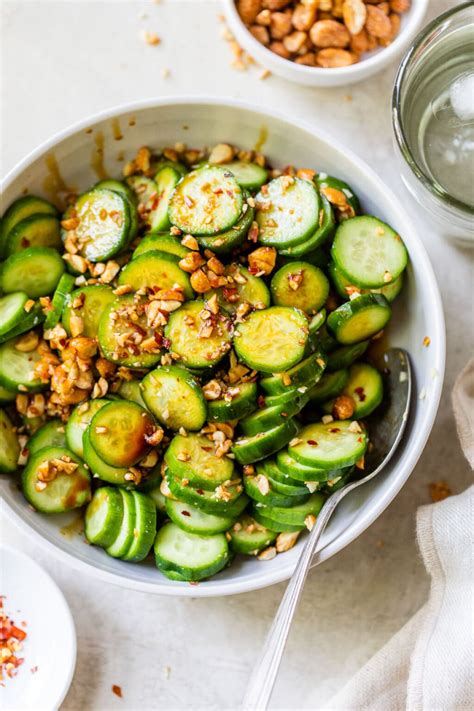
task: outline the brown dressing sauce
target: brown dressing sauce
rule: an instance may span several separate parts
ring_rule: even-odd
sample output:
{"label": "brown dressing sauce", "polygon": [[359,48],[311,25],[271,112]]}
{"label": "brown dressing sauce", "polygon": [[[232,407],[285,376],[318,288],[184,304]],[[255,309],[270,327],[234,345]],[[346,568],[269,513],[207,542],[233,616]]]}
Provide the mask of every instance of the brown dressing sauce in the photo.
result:
{"label": "brown dressing sauce", "polygon": [[47,174],[43,181],[43,188],[53,202],[62,207],[64,206],[65,196],[75,191],[73,187],[68,185],[67,184],[62,177],[58,163],[54,153],[49,153],[45,159]]}
{"label": "brown dressing sauce", "polygon": [[104,165],[104,136],[102,131],[98,131],[94,137],[94,146],[91,157],[91,166],[100,180],[105,179],[109,177]]}
{"label": "brown dressing sauce", "polygon": [[265,144],[268,139],[268,130],[266,126],[262,126],[260,129],[258,138],[256,142],[254,147],[254,151],[258,153],[261,152]]}
{"label": "brown dressing sauce", "polygon": [[119,141],[123,139],[123,136],[118,118],[114,118],[111,123],[114,140]]}
{"label": "brown dressing sauce", "polygon": [[60,529],[60,534],[69,539],[81,534],[84,529],[83,521],[83,517],[82,513],[78,513],[71,522]]}
{"label": "brown dressing sauce", "polygon": [[384,353],[390,348],[389,338],[386,329],[380,338],[371,341],[366,352],[366,356],[368,361],[381,372],[385,369],[385,365],[383,358]]}

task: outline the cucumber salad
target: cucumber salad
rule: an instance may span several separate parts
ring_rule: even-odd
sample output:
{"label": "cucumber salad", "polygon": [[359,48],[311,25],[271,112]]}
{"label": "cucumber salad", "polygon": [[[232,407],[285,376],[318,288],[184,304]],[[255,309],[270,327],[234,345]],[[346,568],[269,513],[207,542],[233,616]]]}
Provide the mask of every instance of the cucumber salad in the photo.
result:
{"label": "cucumber salad", "polygon": [[180,144],[156,154],[145,147],[124,167],[122,179],[103,179],[81,195],[70,195],[64,212],[40,197],[24,195],[7,208],[0,227],[0,472],[15,476],[29,505],[45,516],[80,509],[87,543],[103,548],[103,554],[136,563],[152,556],[160,572],[172,580],[193,582],[208,578],[230,565],[236,553],[268,560],[292,547],[303,530],[312,528],[327,495],[364,471],[364,456],[370,444],[370,427],[364,421],[383,400],[383,379],[371,351],[391,318],[391,304],[401,291],[408,255],[400,235],[377,217],[363,214],[356,194],[344,180],[305,168],[272,169],[262,155],[221,144],[209,150],[191,150]]}

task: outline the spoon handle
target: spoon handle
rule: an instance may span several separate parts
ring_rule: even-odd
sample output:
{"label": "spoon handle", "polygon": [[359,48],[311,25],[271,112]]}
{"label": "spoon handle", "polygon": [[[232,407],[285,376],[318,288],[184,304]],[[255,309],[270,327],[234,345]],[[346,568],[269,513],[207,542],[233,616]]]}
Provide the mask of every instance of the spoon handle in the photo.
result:
{"label": "spoon handle", "polygon": [[281,661],[295,610],[298,604],[317,544],[339,502],[346,493],[346,486],[328,498],[322,508],[302,550],[295,569],[286,590],[265,642],[262,652],[252,673],[242,705],[243,711],[265,711],[269,702]]}

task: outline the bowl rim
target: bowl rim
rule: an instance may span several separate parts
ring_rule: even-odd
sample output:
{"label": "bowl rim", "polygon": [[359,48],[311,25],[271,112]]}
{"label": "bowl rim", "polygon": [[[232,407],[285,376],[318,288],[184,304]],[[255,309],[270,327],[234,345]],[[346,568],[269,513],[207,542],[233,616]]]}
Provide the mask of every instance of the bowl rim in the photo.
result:
{"label": "bowl rim", "polygon": [[[378,66],[386,65],[399,54],[403,51],[405,45],[413,39],[417,33],[427,10],[429,0],[412,0],[412,5],[407,14],[407,21],[405,26],[390,45],[382,50],[355,64],[344,67],[326,68],[304,66],[283,58],[265,47],[252,35],[240,17],[235,4],[235,0],[223,0],[223,7],[226,18],[233,27],[239,27],[241,36],[246,41],[253,52],[263,58],[262,64],[266,58],[276,67],[275,72],[279,69],[283,75],[292,70],[301,77],[319,79],[333,77],[335,81],[341,77],[350,80],[357,78],[363,78],[365,74],[372,74]],[[326,84],[331,85],[330,80]]]}
{"label": "bowl rim", "polygon": [[[398,477],[392,486],[374,499],[366,512],[340,535],[318,551],[313,558],[312,567],[335,555],[364,532],[388,506],[406,482],[422,453],[433,426],[438,409],[445,374],[446,342],[444,315],[441,298],[435,275],[424,246],[411,219],[393,190],[382,183],[401,218],[410,227],[410,236],[430,294],[433,318],[433,328],[431,337],[434,361],[438,377],[433,381],[429,399],[425,400],[427,410],[424,431],[419,432],[410,449],[405,465],[406,475]],[[290,117],[281,112],[259,105],[228,97],[223,98],[209,95],[181,95],[145,99],[121,104],[104,110],[80,120],[58,132],[35,148],[14,166],[0,183],[0,191],[4,191],[29,165],[62,141],[102,121],[119,117],[124,114],[174,105],[182,107],[193,105],[213,107],[224,107],[256,113],[270,121],[277,119],[308,133],[342,153],[373,182],[380,184],[382,179],[367,163],[337,139],[307,121]],[[162,585],[159,577],[153,582],[140,581],[101,569],[92,563],[79,560],[74,554],[62,550],[53,542],[41,536],[35,535],[35,542],[54,553],[56,557],[72,567],[96,578],[129,589],[168,596],[201,597],[215,597],[253,591],[284,581],[290,577],[297,561],[283,562],[279,569],[265,572],[264,567],[259,577],[252,579],[222,580],[212,586],[200,585]],[[4,477],[0,482],[0,511],[29,536],[37,533],[26,520],[10,507],[2,492],[9,482]]]}

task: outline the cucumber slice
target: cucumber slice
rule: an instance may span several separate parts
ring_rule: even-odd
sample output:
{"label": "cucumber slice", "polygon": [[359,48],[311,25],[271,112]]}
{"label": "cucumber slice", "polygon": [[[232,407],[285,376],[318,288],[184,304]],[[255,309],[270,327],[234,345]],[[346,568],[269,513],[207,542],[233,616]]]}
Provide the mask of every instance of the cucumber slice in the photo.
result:
{"label": "cucumber slice", "polygon": [[60,233],[60,226],[58,218],[54,215],[42,214],[34,214],[18,223],[9,233],[7,239],[5,252],[6,256],[16,253],[26,248],[33,247],[48,247],[60,249],[62,245]]}
{"label": "cucumber slice", "polygon": [[[319,214],[318,223],[314,232],[311,236],[300,244],[279,250],[280,255],[296,258],[300,258],[304,256],[307,261],[310,261],[310,255],[324,243],[333,236],[335,225],[335,221],[333,211],[331,205],[324,195],[320,194],[321,208]],[[324,263],[316,265],[324,267]]]}
{"label": "cucumber slice", "polygon": [[235,517],[239,516],[245,508],[249,500],[247,496],[241,492],[244,490],[242,484],[233,484],[225,487],[227,492],[226,499],[222,498],[220,489],[209,491],[202,488],[194,488],[188,484],[184,485],[183,480],[177,477],[167,470],[166,475],[166,481],[173,496],[182,501],[196,506],[205,513]]}
{"label": "cucumber slice", "polygon": [[318,492],[308,497],[306,501],[300,504],[287,508],[275,506],[266,506],[258,505],[258,508],[264,517],[272,520],[279,524],[304,527],[306,518],[310,515],[317,517],[325,501],[325,496]]}
{"label": "cucumber slice", "polygon": [[276,464],[281,471],[286,473],[293,479],[297,481],[310,482],[325,482],[330,479],[339,475],[341,469],[324,469],[310,465],[305,465],[293,458],[288,452],[288,450],[282,450],[276,454]]}
{"label": "cucumber slice", "polygon": [[295,387],[284,390],[285,392],[275,395],[266,395],[264,398],[265,407],[272,407],[277,405],[279,406],[285,404],[290,403],[296,398],[302,398],[303,400],[307,397],[305,393],[300,393]]}
{"label": "cucumber slice", "polygon": [[[257,476],[244,476],[244,486],[246,494],[254,501],[270,506],[289,507],[305,502],[309,498],[309,494],[307,488],[305,493],[296,496],[292,495],[284,495],[275,491],[272,487],[263,469],[257,466]],[[265,482],[265,487],[266,493],[261,492],[262,482]]]}
{"label": "cucumber slice", "polygon": [[328,316],[327,324],[339,342],[344,345],[351,345],[366,340],[383,329],[391,318],[391,308],[385,297],[379,294],[363,294],[341,305]]}
{"label": "cucumber slice", "polygon": [[362,342],[349,346],[343,346],[334,350],[329,354],[327,366],[328,371],[335,371],[341,369],[348,368],[350,365],[364,354],[368,347],[370,341],[362,341]]}
{"label": "cucumber slice", "polygon": [[189,434],[187,436],[177,435],[172,439],[165,454],[164,459],[171,473],[175,476],[188,481],[192,487],[200,487],[207,490],[213,490],[218,486],[235,478],[233,461],[226,457],[217,457],[215,453],[215,446],[213,442],[203,435]]}
{"label": "cucumber slice", "polygon": [[172,193],[182,177],[181,174],[170,165],[161,168],[155,176],[156,190],[156,194],[152,196],[147,204],[147,209],[145,213],[145,219],[148,226],[151,231],[160,231],[170,228],[170,222],[168,216],[168,210]]}
{"label": "cucumber slice", "polygon": [[308,494],[309,489],[305,483],[291,477],[279,468],[274,458],[270,458],[263,461],[260,466],[261,466],[270,483],[275,490],[280,493],[291,496]]}
{"label": "cucumber slice", "polygon": [[270,306],[271,301],[270,292],[262,278],[251,275],[248,270],[239,264],[233,263],[226,268],[226,275],[233,280],[226,287],[222,287],[216,290],[221,308],[230,313],[235,313],[241,304],[247,303],[256,308],[261,309]]}
{"label": "cucumber slice", "polygon": [[51,215],[55,217],[59,215],[58,210],[52,204],[37,196],[27,195],[13,202],[6,211],[1,222],[0,233],[0,257],[5,256],[5,250],[8,237],[10,233],[17,224],[33,215],[42,214]]}
{"label": "cucumber slice", "polygon": [[261,186],[267,182],[268,176],[268,171],[263,167],[251,162],[240,161],[236,160],[225,164],[221,164],[221,168],[232,173],[241,187],[250,190],[258,190]]}
{"label": "cucumber slice", "polygon": [[139,206],[140,214],[146,215],[150,206],[149,204],[151,200],[155,198],[157,193],[157,186],[154,180],[142,175],[134,175],[126,178],[125,183],[132,191]]}
{"label": "cucumber slice", "polygon": [[378,293],[384,295],[389,303],[393,302],[400,293],[403,287],[403,273],[391,282],[382,287],[374,289],[364,289],[359,287],[355,287],[342,273],[335,263],[331,261],[328,268],[332,281],[337,292],[342,298],[347,299],[356,292],[363,293]]}
{"label": "cucumber slice", "polygon": [[188,275],[179,268],[179,258],[172,254],[158,251],[152,251],[135,258],[121,270],[118,280],[119,285],[129,285],[136,291],[145,288],[160,290],[171,290],[177,286],[182,289],[187,299],[192,299],[194,293],[191,287]]}
{"label": "cucumber slice", "polygon": [[344,221],[337,229],[332,248],[332,258],[345,277],[357,286],[368,288],[380,288],[396,279],[404,270],[408,261],[407,251],[401,238],[392,228],[377,218],[370,216],[361,216]]}
{"label": "cucumber slice", "polygon": [[184,232],[196,235],[214,235],[229,229],[237,222],[241,214],[243,202],[242,190],[233,175],[224,169],[217,167],[205,167],[188,174],[180,181],[171,198],[168,212],[171,223]]}
{"label": "cucumber slice", "polygon": [[29,440],[27,444],[27,449],[30,457],[34,455],[40,450],[46,447],[67,447],[65,432],[65,424],[59,419],[54,419],[47,422],[35,432],[35,433]]}
{"label": "cucumber slice", "polygon": [[240,359],[253,369],[272,373],[285,371],[302,359],[308,336],[307,320],[303,313],[293,308],[281,306],[274,306],[267,309],[251,313],[244,322],[238,324],[234,337],[234,347]]}
{"label": "cucumber slice", "polygon": [[355,464],[365,453],[368,441],[366,432],[359,427],[355,421],[344,420],[326,424],[320,423],[313,423],[303,428],[298,436],[299,442],[288,447],[288,454],[304,465],[330,469],[339,468]]}
{"label": "cucumber slice", "polygon": [[282,176],[272,180],[256,197],[257,219],[259,230],[259,241],[265,245],[287,248],[305,241],[314,233],[319,224],[319,216],[321,205],[319,195],[313,184],[309,181],[289,176]]}
{"label": "cucumber slice", "polygon": [[274,304],[295,307],[309,314],[314,314],[326,303],[329,293],[329,281],[321,269],[303,261],[296,261],[285,265],[274,274],[271,283],[271,290]]}
{"label": "cucumber slice", "polygon": [[324,494],[325,493],[330,495],[344,486],[351,480],[354,476],[355,467],[349,467],[341,471],[341,475],[333,478],[327,481],[322,490]]}
{"label": "cucumber slice", "polygon": [[97,337],[99,322],[104,309],[113,301],[117,298],[113,293],[112,287],[97,284],[83,287],[75,290],[67,297],[62,317],[62,322],[68,334],[71,335],[71,318],[74,316],[82,319],[84,327],[83,335],[93,338]]}
{"label": "cucumber slice", "polygon": [[166,575],[170,573],[178,574],[183,580],[192,581],[198,581],[216,574],[226,566],[230,560],[230,556],[225,535],[221,533],[210,536],[199,535],[184,531],[173,523],[166,523],[158,532],[154,546],[155,559],[158,569]]}
{"label": "cucumber slice", "polygon": [[135,402],[145,408],[148,408],[142,396],[142,392],[141,383],[139,380],[125,380],[121,382],[121,383],[117,393],[121,398]]}
{"label": "cucumber slice", "polygon": [[290,402],[260,409],[240,421],[240,426],[244,435],[248,436],[252,436],[283,424],[288,418],[297,414],[301,411],[308,401],[308,396],[301,395]]}
{"label": "cucumber slice", "polygon": [[276,532],[271,531],[259,523],[248,514],[243,514],[235,523],[229,531],[231,539],[230,546],[234,552],[246,555],[255,555],[260,551],[269,546],[276,538]]}
{"label": "cucumber slice", "polygon": [[263,515],[262,515],[261,511],[266,509],[258,509],[254,507],[251,512],[253,517],[257,523],[276,534],[286,532],[296,532],[304,530],[305,526],[298,526],[294,525],[277,523],[277,522]]}
{"label": "cucumber slice", "polygon": [[91,443],[99,457],[112,466],[119,467],[131,467],[146,455],[150,448],[147,439],[156,431],[156,426],[150,413],[134,402],[122,401],[113,401],[102,407],[94,414],[89,427],[89,434]]}
{"label": "cucumber slice", "polygon": [[0,472],[5,473],[13,473],[17,470],[20,453],[20,447],[17,432],[6,412],[0,408]]}
{"label": "cucumber slice", "polygon": [[[22,475],[22,487],[23,493],[28,502],[38,511],[45,513],[61,513],[81,507],[89,501],[91,497],[89,473],[76,455],[65,447],[47,447],[38,451],[34,456],[30,457]],[[74,471],[66,472],[59,468],[56,475],[50,481],[44,482],[40,479],[44,470],[49,466],[50,472],[48,476],[52,476],[51,470],[58,465],[67,467],[72,464],[78,465]]]}
{"label": "cucumber slice", "polygon": [[142,239],[132,254],[132,259],[151,251],[159,251],[175,255],[181,259],[185,257],[191,250],[181,244],[180,239],[168,233],[159,233],[157,234],[148,234]]}
{"label": "cucumber slice", "polygon": [[17,326],[24,318],[26,316],[26,312],[24,306],[28,299],[28,297],[25,293],[17,291],[9,294],[0,298],[0,335],[5,335],[13,328]]}
{"label": "cucumber slice", "polygon": [[257,409],[257,386],[255,382],[247,382],[238,384],[232,388],[232,397],[229,401],[223,398],[207,402],[208,418],[210,422],[227,422],[234,419],[239,419],[244,417]]}
{"label": "cucumber slice", "polygon": [[346,215],[352,217],[361,213],[361,211],[359,199],[350,186],[344,181],[324,173],[320,173],[315,177],[315,182],[319,189],[322,195],[332,202],[339,213],[339,219],[347,219]]}
{"label": "cucumber slice", "polygon": [[228,230],[222,232],[215,236],[199,236],[198,240],[201,246],[211,250],[217,254],[227,254],[238,247],[245,242],[246,237],[255,217],[255,210],[247,204],[248,193],[244,193],[244,197],[243,210],[236,224]]}
{"label": "cucumber slice", "polygon": [[11,403],[11,402],[15,401],[16,397],[16,393],[10,390],[9,390],[2,385],[0,385],[0,405],[7,404]]}
{"label": "cucumber slice", "polygon": [[151,368],[159,361],[161,352],[161,335],[158,329],[152,329],[148,324],[146,313],[147,299],[128,294],[117,298],[106,305],[101,314],[97,332],[101,350],[106,359],[116,364],[132,368]]}
{"label": "cucumber slice", "polygon": [[84,433],[82,442],[83,450],[83,458],[94,477],[106,482],[117,486],[130,484],[125,477],[128,472],[128,468],[113,466],[105,462],[97,453],[91,443],[90,438],[90,428],[88,427]]}
{"label": "cucumber slice", "polygon": [[237,439],[233,445],[232,450],[238,462],[242,464],[248,464],[256,462],[273,454],[288,444],[298,432],[298,426],[294,419],[289,419],[287,422],[266,432],[260,433],[249,438],[245,437]]}
{"label": "cucumber slice", "polygon": [[19,338],[13,338],[0,345],[0,384],[11,391],[20,392],[35,392],[43,389],[47,386],[39,378],[35,378],[35,367],[41,357],[37,351],[25,352],[19,351],[14,347]]}
{"label": "cucumber slice", "polygon": [[157,513],[162,514],[166,514],[166,503],[167,499],[161,492],[159,487],[156,487],[147,492],[150,497],[153,501],[157,510]]}
{"label": "cucumber slice", "polygon": [[230,328],[230,321],[217,321],[210,337],[204,338],[199,334],[203,321],[199,314],[208,312],[204,310],[205,305],[202,300],[186,302],[181,308],[171,314],[165,330],[165,335],[170,341],[170,349],[180,357],[180,361],[183,365],[194,368],[201,368],[210,366],[220,361],[230,348],[231,337]]}
{"label": "cucumber slice", "polygon": [[13,339],[33,329],[45,320],[45,315],[42,309],[41,304],[37,302],[28,313],[24,311],[24,315],[22,319],[18,324],[3,335],[0,335],[0,344]]}
{"label": "cucumber slice", "polygon": [[335,397],[340,394],[346,385],[349,378],[349,371],[345,369],[342,369],[331,373],[325,373],[319,382],[310,389],[308,393],[310,401],[318,403],[323,403],[330,398]]}
{"label": "cucumber slice", "polygon": [[138,231],[139,219],[137,208],[137,200],[134,192],[126,183],[113,179],[105,179],[98,182],[94,187],[95,190],[100,189],[112,190],[123,196],[128,201],[130,212],[130,225],[128,241],[130,241],[134,239]]}
{"label": "cucumber slice", "polygon": [[[300,395],[305,393],[304,388],[308,388],[315,384],[321,377],[326,366],[327,358],[323,353],[318,352],[309,356],[292,368],[283,374],[276,374],[264,378],[259,382],[262,388],[271,395],[279,395],[291,390],[297,389]],[[267,400],[265,405],[270,406]]]}
{"label": "cucumber slice", "polygon": [[128,551],[134,540],[134,536],[136,521],[136,501],[132,493],[121,488],[119,492],[122,498],[123,509],[123,513],[118,534],[114,540],[106,549],[107,554],[115,558],[122,558]]}
{"label": "cucumber slice", "polygon": [[211,535],[224,532],[230,528],[234,523],[235,519],[231,517],[205,513],[195,506],[168,498],[166,501],[166,512],[171,520],[182,529],[191,533],[195,533],[203,535]]}
{"label": "cucumber slice", "polygon": [[143,379],[143,396],[148,408],[162,424],[173,430],[177,430],[183,427],[187,430],[200,430],[206,421],[207,412],[206,403],[201,388],[193,376],[183,368],[178,366],[161,366],[150,373]]}
{"label": "cucumber slice", "polygon": [[66,273],[61,276],[52,298],[51,309],[47,311],[44,326],[45,329],[52,329],[60,322],[65,305],[69,294],[73,291],[75,280],[72,275]]}
{"label": "cucumber slice", "polygon": [[120,491],[112,487],[101,487],[95,491],[91,501],[87,507],[85,515],[85,535],[88,542],[105,548],[111,545],[116,539],[119,534],[123,518],[123,500]]}
{"label": "cucumber slice", "polygon": [[54,291],[65,269],[64,262],[56,250],[48,247],[31,247],[8,257],[2,266],[0,274],[0,288],[5,294],[19,291],[17,286],[21,285],[23,291],[31,298],[49,295]]}
{"label": "cucumber slice", "polygon": [[153,545],[156,533],[157,521],[157,514],[156,507],[152,499],[146,494],[135,491],[133,490],[132,495],[135,501],[135,523],[132,542],[128,550],[122,557],[123,560],[131,562],[139,562],[145,559],[148,555]]}
{"label": "cucumber slice", "polygon": [[372,366],[366,363],[355,363],[350,367],[348,381],[344,388],[343,393],[351,397],[355,403],[355,410],[353,415],[356,419],[366,417],[372,413],[381,403],[383,398],[383,382],[381,374]]}
{"label": "cucumber slice", "polygon": [[92,399],[82,403],[75,407],[67,422],[65,432],[67,445],[79,458],[84,458],[83,440],[83,436],[93,417],[97,411],[110,402],[105,399]]}
{"label": "cucumber slice", "polygon": [[182,177],[186,175],[189,171],[187,167],[184,164],[177,161],[165,159],[161,159],[154,165],[154,169],[157,171],[155,175],[155,181],[158,174],[162,169],[166,167],[170,167],[174,169]]}
{"label": "cucumber slice", "polygon": [[110,189],[94,189],[79,196],[74,206],[67,211],[66,218],[73,217],[79,222],[74,228],[81,255],[91,262],[101,262],[106,261],[114,256],[124,249],[133,235],[131,231],[132,224],[131,215],[132,205],[124,195]]}

